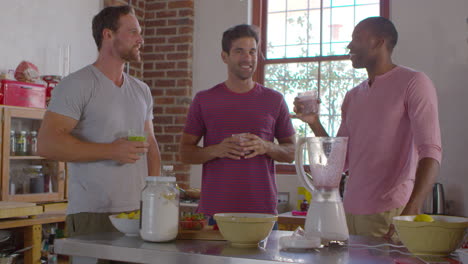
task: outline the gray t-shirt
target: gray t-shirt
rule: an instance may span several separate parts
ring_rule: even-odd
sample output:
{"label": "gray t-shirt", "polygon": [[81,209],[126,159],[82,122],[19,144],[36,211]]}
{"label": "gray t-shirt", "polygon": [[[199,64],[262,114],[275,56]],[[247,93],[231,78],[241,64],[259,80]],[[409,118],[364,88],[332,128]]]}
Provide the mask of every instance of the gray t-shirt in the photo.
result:
{"label": "gray t-shirt", "polygon": [[[121,137],[126,137],[130,128],[136,131],[144,131],[145,121],[153,119],[153,101],[149,87],[144,83],[124,73],[124,81],[121,87],[117,86],[93,65],[89,65],[63,79],[58,86],[54,88],[48,110],[74,119],[78,121],[77,125],[71,133],[84,142],[109,143]],[[146,154],[134,164],[119,164],[115,161],[107,160],[92,162],[68,162],[69,182],[68,190],[69,194],[68,214],[73,214],[81,212],[116,212],[134,210],[139,208],[140,194],[144,183],[144,179],[148,174]]]}

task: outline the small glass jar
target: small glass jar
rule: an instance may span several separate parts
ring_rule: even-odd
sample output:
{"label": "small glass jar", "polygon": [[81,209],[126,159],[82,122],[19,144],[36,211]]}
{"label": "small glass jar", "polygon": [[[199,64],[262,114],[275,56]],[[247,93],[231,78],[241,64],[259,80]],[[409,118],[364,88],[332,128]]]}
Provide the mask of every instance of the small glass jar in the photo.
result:
{"label": "small glass jar", "polygon": [[17,148],[16,141],[16,134],[14,130],[11,130],[10,133],[10,155],[12,156],[16,155],[16,146]]}
{"label": "small glass jar", "polygon": [[26,174],[29,179],[29,192],[32,193],[44,193],[44,175],[42,171],[42,166],[40,165],[31,165],[23,169],[24,173]]}
{"label": "small glass jar", "polygon": [[37,154],[37,131],[31,131],[30,134],[28,142],[28,151],[29,155],[36,156]]}
{"label": "small glass jar", "polygon": [[163,242],[172,240],[176,238],[178,232],[179,212],[179,192],[176,186],[176,181],[175,177],[153,176],[145,178],[146,185],[141,194],[141,209],[140,235],[145,241],[158,242]]}
{"label": "small glass jar", "polygon": [[23,156],[27,155],[28,148],[27,145],[27,131],[20,131],[19,135],[18,133],[16,139],[16,156]]}

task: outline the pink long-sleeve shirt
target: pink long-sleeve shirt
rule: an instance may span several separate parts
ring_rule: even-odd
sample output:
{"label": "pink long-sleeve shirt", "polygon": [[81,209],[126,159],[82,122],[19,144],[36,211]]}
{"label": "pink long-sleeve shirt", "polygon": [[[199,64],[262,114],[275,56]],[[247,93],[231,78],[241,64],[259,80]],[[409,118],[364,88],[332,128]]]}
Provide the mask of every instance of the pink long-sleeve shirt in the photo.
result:
{"label": "pink long-sleeve shirt", "polygon": [[346,186],[344,201],[345,212],[353,214],[372,214],[386,211],[406,205],[413,189],[417,164],[420,159],[427,157],[435,159],[440,163],[442,153],[436,90],[430,79],[423,73],[404,67],[398,66],[388,72],[376,77],[374,83],[370,87],[367,80],[351,90],[346,94],[342,107],[342,122],[337,136],[349,136],[346,167],[349,171],[349,177]]}

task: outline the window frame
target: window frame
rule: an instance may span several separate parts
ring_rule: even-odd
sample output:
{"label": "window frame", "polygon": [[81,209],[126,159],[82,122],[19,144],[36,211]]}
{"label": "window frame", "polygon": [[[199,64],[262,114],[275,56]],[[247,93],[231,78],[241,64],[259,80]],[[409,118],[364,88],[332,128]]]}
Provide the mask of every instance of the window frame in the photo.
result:
{"label": "window frame", "polygon": [[[257,26],[260,30],[260,43],[256,71],[253,76],[253,79],[260,84],[264,84],[265,80],[265,68],[267,64],[303,63],[312,62],[321,62],[343,60],[349,59],[348,55],[319,56],[313,57],[286,58],[276,59],[266,59],[267,41],[266,42],[267,29],[267,18],[268,7],[267,9],[268,0],[254,0],[252,3],[252,24]],[[295,165],[294,164],[275,164],[277,174],[296,174]],[[387,18],[389,18],[390,8],[390,0],[380,0],[380,16]],[[319,83],[320,81],[320,74],[319,76]]]}

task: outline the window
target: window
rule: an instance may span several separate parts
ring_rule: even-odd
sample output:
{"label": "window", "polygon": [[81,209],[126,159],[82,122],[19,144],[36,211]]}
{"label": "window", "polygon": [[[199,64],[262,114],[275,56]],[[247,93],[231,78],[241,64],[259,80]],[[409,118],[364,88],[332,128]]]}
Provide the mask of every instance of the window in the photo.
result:
{"label": "window", "polygon": [[[351,40],[351,36],[355,25],[364,18],[381,15],[388,18],[389,0],[259,0],[254,2],[254,24],[261,26],[261,45],[256,80],[268,87],[278,90],[284,95],[289,108],[292,112],[294,97],[300,92],[316,90],[321,101],[319,113],[322,123],[329,134],[335,137],[341,121],[341,105],[347,91],[367,78],[367,74],[364,69],[357,70],[352,67],[346,47]],[[293,124],[299,136],[313,136],[310,128],[300,120],[293,120]]]}

